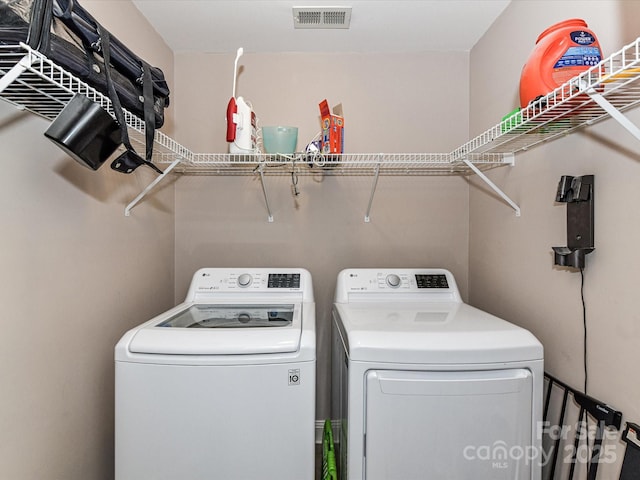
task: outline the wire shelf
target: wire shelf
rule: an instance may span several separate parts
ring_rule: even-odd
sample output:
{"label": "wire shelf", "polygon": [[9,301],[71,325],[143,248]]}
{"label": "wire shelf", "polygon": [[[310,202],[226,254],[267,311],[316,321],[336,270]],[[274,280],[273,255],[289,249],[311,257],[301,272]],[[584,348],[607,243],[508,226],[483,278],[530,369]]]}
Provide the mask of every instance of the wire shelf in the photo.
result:
{"label": "wire shelf", "polygon": [[[75,94],[82,94],[97,103],[115,117],[109,98],[51,61],[43,55],[24,44],[18,45],[0,45],[0,96],[20,109],[27,110],[49,120],[54,120]],[[189,150],[161,132],[156,130],[154,140],[154,159],[166,155],[182,158],[189,158],[192,154]],[[145,151],[144,121],[123,108],[131,142],[141,151]]]}
{"label": "wire shelf", "polygon": [[[268,175],[287,175],[293,170],[302,175],[373,175],[468,175],[474,173],[464,162],[453,160],[448,153],[425,154],[403,153],[372,153],[327,155],[298,153],[290,156],[262,154],[217,154],[195,153],[157,130],[152,161],[159,166],[172,164],[179,160],[173,171],[177,173],[196,175],[243,175],[254,174],[259,170]],[[18,108],[28,110],[52,121],[76,93],[81,93],[99,104],[113,115],[110,99],[63,69],[43,55],[24,44],[0,46],[1,97]],[[136,116],[125,110],[125,117],[132,143],[141,151],[145,149],[144,122]],[[501,154],[475,155],[473,161],[482,170],[498,167],[506,164]]]}
{"label": "wire shelf", "polygon": [[[161,132],[156,131],[152,161],[159,166],[165,166],[164,173],[148,186],[126,209],[126,213],[167,174],[174,172],[186,175],[272,175],[367,175],[375,177],[374,186],[379,175],[478,175],[519,213],[519,208],[482,173],[496,167],[513,164],[514,154],[612,116],[640,140],[640,130],[621,114],[638,105],[640,99],[640,37],[595,66],[449,153],[369,153],[332,155],[297,153],[292,155],[195,153]],[[113,115],[109,99],[25,44],[0,46],[0,97],[21,109],[25,109],[50,120],[55,118],[76,93],[81,93],[98,103]],[[125,116],[131,140],[142,152],[145,148],[144,121],[125,110]]]}
{"label": "wire shelf", "polygon": [[624,112],[640,103],[640,62],[640,38],[590,69],[575,77],[544,97],[532,103],[514,116],[501,122],[452,152],[452,158],[461,158],[472,153],[480,154],[491,153],[516,153],[533,147],[538,144],[567,134],[579,128],[596,123],[608,117],[609,113],[593,100],[589,93],[598,93],[620,112]]}
{"label": "wire shelf", "polygon": [[[450,162],[450,154],[398,153],[390,154],[386,153],[334,154],[322,154],[317,153],[297,153],[292,155],[266,154],[195,154],[178,165],[174,170],[189,175],[243,175],[261,172],[266,175],[286,175],[292,173],[303,175],[370,175],[374,174],[387,175],[464,175],[472,173],[468,166],[462,162]],[[503,155],[487,155],[477,159],[477,166],[484,170],[506,164]],[[158,163],[170,163],[173,159],[169,156],[163,156]]]}
{"label": "wire shelf", "polygon": [[[184,174],[219,175],[241,175],[252,174],[262,167],[265,174],[288,174],[294,167],[300,174],[353,175],[369,175],[374,173],[384,175],[466,175],[474,173],[463,160],[468,160],[482,171],[512,163],[511,155],[608,117],[609,113],[590,97],[587,92],[597,92],[619,111],[624,112],[640,102],[640,38],[521,111],[515,117],[501,122],[449,153],[423,154],[389,154],[383,153],[324,155],[296,154],[292,156],[257,154],[208,154],[194,153],[161,132],[156,132],[153,159],[156,164],[170,164],[179,159],[181,163],[172,171]],[[1,97],[19,107],[53,120],[76,93],[82,93],[111,112],[111,104],[108,98],[26,45],[0,46]],[[144,121],[124,110],[132,141],[144,150]],[[21,65],[18,74],[12,76],[12,70]]]}

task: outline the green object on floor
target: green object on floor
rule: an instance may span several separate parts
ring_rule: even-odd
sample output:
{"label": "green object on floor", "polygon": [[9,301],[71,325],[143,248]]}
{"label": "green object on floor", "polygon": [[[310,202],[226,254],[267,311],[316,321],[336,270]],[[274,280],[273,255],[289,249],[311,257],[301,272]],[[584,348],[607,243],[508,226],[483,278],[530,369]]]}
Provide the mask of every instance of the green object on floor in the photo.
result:
{"label": "green object on floor", "polygon": [[323,480],[337,480],[337,471],[335,457],[335,452],[331,422],[331,421],[327,419],[324,424],[323,445],[322,479]]}

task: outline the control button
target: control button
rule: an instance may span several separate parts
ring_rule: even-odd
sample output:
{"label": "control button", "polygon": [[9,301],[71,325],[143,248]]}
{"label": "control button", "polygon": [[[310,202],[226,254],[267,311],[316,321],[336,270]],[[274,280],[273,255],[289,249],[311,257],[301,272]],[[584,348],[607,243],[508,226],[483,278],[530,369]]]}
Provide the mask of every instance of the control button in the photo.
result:
{"label": "control button", "polygon": [[390,287],[395,288],[399,287],[401,283],[401,280],[399,276],[395,274],[390,274],[386,276],[386,282]]}
{"label": "control button", "polygon": [[251,317],[249,313],[247,313],[243,312],[238,315],[238,320],[239,322],[244,324],[248,323],[251,319]]}
{"label": "control button", "polygon": [[238,278],[237,282],[240,287],[247,287],[251,285],[252,281],[253,280],[251,275],[246,273],[245,274],[241,274]]}

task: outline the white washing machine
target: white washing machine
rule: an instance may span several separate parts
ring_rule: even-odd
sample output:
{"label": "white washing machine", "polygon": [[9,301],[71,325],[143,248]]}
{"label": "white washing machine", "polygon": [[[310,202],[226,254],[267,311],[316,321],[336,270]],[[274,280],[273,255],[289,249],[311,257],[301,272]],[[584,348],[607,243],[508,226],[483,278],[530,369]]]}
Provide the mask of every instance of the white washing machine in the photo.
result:
{"label": "white washing machine", "polygon": [[543,378],[543,347],[530,332],[462,302],[455,280],[449,271],[438,269],[352,269],[343,271],[338,276],[333,314],[332,413],[340,422],[339,478],[353,480],[459,480],[472,478],[476,480],[540,480],[541,470],[537,457],[540,451],[539,423],[541,419]]}
{"label": "white washing machine", "polygon": [[236,480],[314,479],[315,443],[315,309],[311,275],[304,269],[227,269],[205,268],[195,273],[184,303],[125,333],[115,348],[116,391],[115,406],[115,480],[209,480],[213,479]]}

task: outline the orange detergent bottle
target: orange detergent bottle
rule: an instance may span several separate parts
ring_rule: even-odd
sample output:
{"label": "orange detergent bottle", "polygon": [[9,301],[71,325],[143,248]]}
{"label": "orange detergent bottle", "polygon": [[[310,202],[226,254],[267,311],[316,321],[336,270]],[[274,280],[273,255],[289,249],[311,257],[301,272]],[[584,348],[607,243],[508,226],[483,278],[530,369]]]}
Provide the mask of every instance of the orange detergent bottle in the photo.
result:
{"label": "orange detergent bottle", "polygon": [[520,99],[521,107],[525,108],[530,102],[549,93],[575,76],[597,64],[601,61],[602,57],[600,46],[594,33],[588,29],[586,22],[581,19],[568,19],[552,26],[547,29],[538,37],[535,48],[522,71],[520,83]]}

